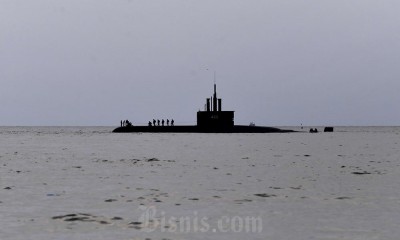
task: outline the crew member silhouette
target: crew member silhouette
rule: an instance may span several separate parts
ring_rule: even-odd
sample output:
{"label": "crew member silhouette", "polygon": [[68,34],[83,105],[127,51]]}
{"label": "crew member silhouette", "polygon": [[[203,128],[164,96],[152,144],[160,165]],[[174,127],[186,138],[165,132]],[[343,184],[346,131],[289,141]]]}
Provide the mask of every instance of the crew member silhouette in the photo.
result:
{"label": "crew member silhouette", "polygon": [[162,120],[162,125],[163,127],[165,122],[163,118]]}
{"label": "crew member silhouette", "polygon": [[158,118],[157,123],[157,125],[160,126],[160,120]]}
{"label": "crew member silhouette", "polygon": [[174,126],[174,120],[172,118],[171,122],[171,126]]}
{"label": "crew member silhouette", "polygon": [[169,119],[167,119],[167,126],[169,126]]}

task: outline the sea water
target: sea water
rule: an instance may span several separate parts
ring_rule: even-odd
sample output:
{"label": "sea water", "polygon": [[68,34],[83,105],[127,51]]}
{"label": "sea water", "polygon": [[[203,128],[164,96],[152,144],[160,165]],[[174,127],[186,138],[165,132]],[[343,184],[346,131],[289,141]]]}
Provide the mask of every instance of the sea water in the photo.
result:
{"label": "sea water", "polygon": [[143,133],[111,133],[113,127],[0,127],[0,239],[223,239],[398,239],[400,218],[400,127],[335,127],[334,133],[323,133],[321,127],[317,127],[321,133],[308,133],[309,128],[287,127],[281,128],[305,131],[296,133],[247,134]]}

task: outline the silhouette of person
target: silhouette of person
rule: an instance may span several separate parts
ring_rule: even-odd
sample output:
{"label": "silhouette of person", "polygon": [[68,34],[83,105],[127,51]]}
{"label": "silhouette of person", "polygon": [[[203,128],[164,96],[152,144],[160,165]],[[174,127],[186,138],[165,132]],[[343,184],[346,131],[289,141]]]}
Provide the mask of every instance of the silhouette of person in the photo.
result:
{"label": "silhouette of person", "polygon": [[167,119],[167,126],[169,126],[169,119]]}
{"label": "silhouette of person", "polygon": [[156,121],[157,120],[153,119],[153,126],[156,126]]}
{"label": "silhouette of person", "polygon": [[153,126],[152,125],[151,121],[149,121],[148,124],[149,127]]}
{"label": "silhouette of person", "polygon": [[164,126],[165,121],[164,120],[163,118],[161,124],[162,122],[162,126]]}
{"label": "silhouette of person", "polygon": [[160,126],[160,120],[158,118],[157,123],[157,125]]}
{"label": "silhouette of person", "polygon": [[171,122],[171,126],[174,126],[174,120],[172,118]]}
{"label": "silhouette of person", "polygon": [[123,125],[123,121],[121,119],[120,124],[122,128]]}

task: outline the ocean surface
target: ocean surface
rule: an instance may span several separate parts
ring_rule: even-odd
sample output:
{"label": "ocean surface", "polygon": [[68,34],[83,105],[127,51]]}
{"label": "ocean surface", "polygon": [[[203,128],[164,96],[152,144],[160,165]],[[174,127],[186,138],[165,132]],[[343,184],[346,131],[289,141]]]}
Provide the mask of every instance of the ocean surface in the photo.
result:
{"label": "ocean surface", "polygon": [[349,239],[399,239],[400,231],[400,127],[335,127],[334,133],[322,133],[323,127],[316,127],[321,133],[308,133],[309,127],[280,127],[305,132],[260,134],[120,133],[111,133],[114,127],[0,127],[0,239],[31,239],[35,240],[60,239],[172,239],[298,239]]}

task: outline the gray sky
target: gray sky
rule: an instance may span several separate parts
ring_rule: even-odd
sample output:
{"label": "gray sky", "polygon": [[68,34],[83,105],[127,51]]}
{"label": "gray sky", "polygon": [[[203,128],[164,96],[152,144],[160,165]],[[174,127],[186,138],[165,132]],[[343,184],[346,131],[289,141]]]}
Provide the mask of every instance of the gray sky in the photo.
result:
{"label": "gray sky", "polygon": [[145,124],[153,118],[174,118],[177,124],[195,124],[196,112],[204,106],[206,98],[213,94],[213,72],[217,71],[218,96],[223,98],[223,109],[235,111],[235,124],[249,124],[252,120],[258,125],[396,125],[400,124],[400,93],[400,1],[394,0],[200,0],[0,0],[0,125],[117,125],[121,119],[129,119],[135,124]]}

